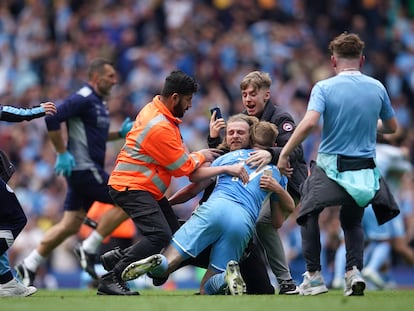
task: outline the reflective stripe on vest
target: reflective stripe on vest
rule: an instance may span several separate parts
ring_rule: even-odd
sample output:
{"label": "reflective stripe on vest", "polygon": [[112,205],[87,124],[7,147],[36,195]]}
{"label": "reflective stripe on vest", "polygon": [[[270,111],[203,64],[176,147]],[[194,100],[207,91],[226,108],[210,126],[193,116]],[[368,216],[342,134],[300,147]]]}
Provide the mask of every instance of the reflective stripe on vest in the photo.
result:
{"label": "reflective stripe on vest", "polygon": [[182,165],[188,161],[188,154],[184,153],[182,153],[184,154],[173,163],[165,167],[169,170],[172,171],[177,169],[182,166]]}
{"label": "reflective stripe on vest", "polygon": [[[157,124],[164,121],[170,122],[164,115],[160,114],[150,121],[137,137],[135,146],[133,148],[125,144],[123,148],[124,150],[130,158],[141,161],[147,163],[153,163],[158,165],[157,161],[148,155],[144,155],[137,153],[142,143],[152,128]],[[114,171],[125,171],[140,172],[149,179],[154,172],[145,165],[129,163],[119,163],[115,166]],[[153,174],[155,175],[151,178],[151,182],[158,188],[161,193],[164,193],[167,189],[167,185],[161,180],[157,174]],[[167,169],[171,169],[168,167],[176,167],[178,161],[182,159],[182,156],[176,162],[168,166]]]}
{"label": "reflective stripe on vest", "polygon": [[136,143],[136,147],[139,148],[145,138],[150,130],[152,129],[152,127],[159,123],[163,121],[165,121],[169,122],[166,117],[162,114],[160,114],[150,121],[148,122],[147,126],[143,129],[138,137],[137,136]]}
{"label": "reflective stripe on vest", "polygon": [[[159,164],[153,158],[147,155],[141,155],[136,151],[139,150],[142,143],[153,126],[163,121],[169,122],[165,116],[161,114],[152,119],[139,135],[136,140],[136,144],[134,148],[124,145],[123,149],[127,152],[128,156],[136,160],[139,160],[148,163],[152,163]],[[188,154],[182,153],[184,154],[173,163],[165,167],[168,170],[173,171],[179,168],[188,161]]]}
{"label": "reflective stripe on vest", "polygon": [[[151,157],[147,155],[143,155],[133,151],[135,150],[125,145],[123,149],[125,150],[130,157],[136,160],[139,160],[146,163],[153,163],[158,165],[159,163],[154,159]],[[189,158],[188,154],[184,153],[183,154],[183,155],[174,162],[169,165],[165,166],[166,170],[173,171],[179,168],[185,163],[187,162]],[[196,156],[191,155],[193,159],[197,162],[199,162],[199,161]],[[131,155],[134,154],[134,156]]]}
{"label": "reflective stripe on vest", "polygon": [[[150,178],[151,174],[153,173],[149,168],[144,165],[135,164],[131,163],[118,163],[115,168],[114,171],[128,171],[139,172],[146,176],[148,178]],[[161,180],[157,174],[153,174],[155,175],[151,178],[151,182],[158,188],[160,192],[164,193],[167,189],[167,185]]]}
{"label": "reflective stripe on vest", "polygon": [[129,146],[125,144],[123,148],[126,152],[129,157],[133,159],[142,161],[148,163],[153,163],[158,164],[152,157],[140,154],[138,152],[142,143],[148,134],[151,129],[157,124],[163,121],[168,121],[164,115],[160,114],[150,121],[147,125],[136,138],[136,143],[134,147],[129,147]]}

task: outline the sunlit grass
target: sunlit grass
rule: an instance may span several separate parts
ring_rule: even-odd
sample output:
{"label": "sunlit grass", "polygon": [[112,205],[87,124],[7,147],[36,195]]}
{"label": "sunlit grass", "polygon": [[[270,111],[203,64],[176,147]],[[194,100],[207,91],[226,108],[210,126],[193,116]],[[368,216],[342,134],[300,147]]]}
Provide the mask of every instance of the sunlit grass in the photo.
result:
{"label": "sunlit grass", "polygon": [[366,295],[362,297],[344,297],[340,290],[331,290],[325,294],[317,296],[288,296],[272,295],[254,296],[250,295],[242,296],[203,296],[195,295],[195,290],[176,290],[172,291],[154,290],[141,290],[139,296],[97,296],[95,290],[39,290],[34,296],[22,298],[0,298],[0,310],[10,311],[17,310],[44,311],[95,310],[104,311],[108,310],[125,311],[133,310],[142,311],[167,311],[171,310],[186,311],[223,310],[230,311],[235,310],[239,311],[274,310],[299,311],[328,310],[378,311],[383,310],[412,310],[414,303],[414,290],[370,291],[366,291]]}

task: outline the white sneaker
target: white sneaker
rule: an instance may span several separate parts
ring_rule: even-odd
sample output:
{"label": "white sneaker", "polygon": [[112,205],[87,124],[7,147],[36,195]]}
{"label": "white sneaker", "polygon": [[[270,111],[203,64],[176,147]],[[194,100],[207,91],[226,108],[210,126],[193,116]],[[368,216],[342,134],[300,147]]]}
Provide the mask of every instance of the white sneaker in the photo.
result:
{"label": "white sneaker", "polygon": [[301,296],[302,295],[316,295],[328,292],[328,289],[325,284],[322,274],[318,271],[317,271],[311,276],[309,272],[307,270],[303,275],[304,278],[302,283],[301,283],[299,287]]}
{"label": "white sneaker", "polygon": [[345,282],[342,276],[341,278],[335,277],[332,282],[332,286],[331,284],[332,289],[343,289],[345,286]]}
{"label": "white sneaker", "polygon": [[121,279],[124,281],[127,281],[135,279],[149,272],[156,267],[160,266],[162,262],[162,258],[160,254],[156,254],[132,263],[126,267],[123,271],[121,275]]}
{"label": "white sneaker", "polygon": [[227,262],[227,265],[225,273],[225,281],[227,285],[225,290],[226,294],[235,295],[242,295],[246,293],[246,285],[241,275],[239,265],[237,261],[231,261]]}
{"label": "white sneaker", "polygon": [[31,286],[27,286],[27,287],[17,280],[17,279],[13,278],[12,280],[4,284],[0,284],[0,297],[22,297],[29,296],[35,293],[37,290],[35,287]]}
{"label": "white sneaker", "polygon": [[378,289],[382,289],[385,288],[386,284],[385,282],[379,274],[379,273],[372,269],[368,267],[362,269],[361,273],[363,277],[375,285]]}
{"label": "white sneaker", "polygon": [[345,274],[345,283],[346,285],[344,291],[344,296],[363,296],[366,285],[365,281],[364,280],[361,275],[360,271],[354,265],[352,271],[348,271],[349,275]]}

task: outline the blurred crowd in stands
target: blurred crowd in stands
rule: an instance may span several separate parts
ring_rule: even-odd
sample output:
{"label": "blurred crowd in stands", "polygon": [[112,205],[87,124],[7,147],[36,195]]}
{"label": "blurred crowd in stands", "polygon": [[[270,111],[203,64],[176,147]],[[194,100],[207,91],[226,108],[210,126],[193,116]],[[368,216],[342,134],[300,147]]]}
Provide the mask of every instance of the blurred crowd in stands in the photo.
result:
{"label": "blurred crowd in stands", "polygon": [[[386,137],[386,142],[402,148],[412,163],[414,157],[414,1],[405,0],[140,0],[1,0],[0,5],[0,104],[29,107],[47,100],[57,103],[83,83],[88,62],[94,57],[103,56],[113,60],[119,75],[119,82],[108,101],[113,128],[119,128],[125,117],[135,118],[141,107],[159,92],[164,79],[171,70],[178,68],[194,76],[200,85],[200,90],[193,101],[193,107],[186,113],[181,128],[183,139],[190,150],[205,148],[211,107],[220,106],[225,118],[242,110],[239,82],[244,75],[254,69],[269,72],[272,78],[271,101],[289,111],[298,124],[305,112],[310,89],[315,82],[333,75],[327,47],[333,37],[345,31],[358,33],[365,42],[366,61],[362,71],[382,81],[388,90],[401,127],[397,135]],[[29,122],[14,124],[4,122],[0,124],[0,148],[6,151],[17,167],[17,171],[10,181],[28,216],[29,223],[13,247],[11,263],[19,261],[38,243],[43,231],[60,218],[66,183],[54,174],[55,153],[46,135],[44,119]],[[75,241],[69,240],[50,258],[49,269],[62,273],[73,271],[78,268],[71,251]],[[396,196],[404,198],[411,210],[406,216],[408,241],[414,240],[413,179],[409,173]],[[328,212],[323,215],[327,261],[331,261],[339,242],[338,224],[333,222]],[[282,229],[290,259],[294,260],[300,253],[294,242],[298,228],[293,215]],[[307,162],[314,158],[319,137],[317,132],[304,142]],[[111,170],[122,142],[108,144],[107,169]],[[197,198],[186,204],[176,206],[177,215],[187,218],[197,202]],[[187,179],[178,179],[174,182],[171,193],[186,184]],[[46,285],[53,288],[53,280]]]}

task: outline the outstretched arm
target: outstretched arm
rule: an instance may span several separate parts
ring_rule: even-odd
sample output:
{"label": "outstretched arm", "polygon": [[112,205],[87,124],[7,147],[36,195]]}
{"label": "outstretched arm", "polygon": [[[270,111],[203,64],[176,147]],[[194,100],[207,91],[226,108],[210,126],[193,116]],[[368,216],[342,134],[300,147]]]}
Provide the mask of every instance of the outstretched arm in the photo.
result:
{"label": "outstretched arm", "polygon": [[15,122],[28,121],[33,119],[42,117],[46,115],[52,115],[56,113],[56,107],[54,103],[50,102],[46,102],[31,108],[19,108],[11,106],[2,106],[0,110],[0,120],[11,122]]}
{"label": "outstretched arm", "polygon": [[243,183],[247,183],[249,180],[249,176],[245,168],[243,163],[236,163],[238,164],[209,167],[202,166],[197,169],[189,176],[191,182],[198,182],[223,174],[227,174],[233,176],[239,177]]}
{"label": "outstretched arm", "polygon": [[133,125],[133,123],[135,122],[128,117],[126,118],[125,118],[119,130],[117,131],[112,131],[108,133],[108,141],[111,141],[119,139],[124,139],[129,131],[130,131]]}
{"label": "outstretched arm", "polygon": [[286,144],[283,148],[280,154],[277,166],[282,174],[289,177],[292,175],[293,171],[289,164],[289,157],[295,148],[301,144],[302,142],[311,132],[318,124],[320,116],[320,112],[309,110],[299,124]]}
{"label": "outstretched arm", "polygon": [[210,185],[213,181],[211,179],[207,179],[196,183],[192,183],[180,189],[170,197],[168,199],[171,205],[180,204],[188,201],[193,198]]}

